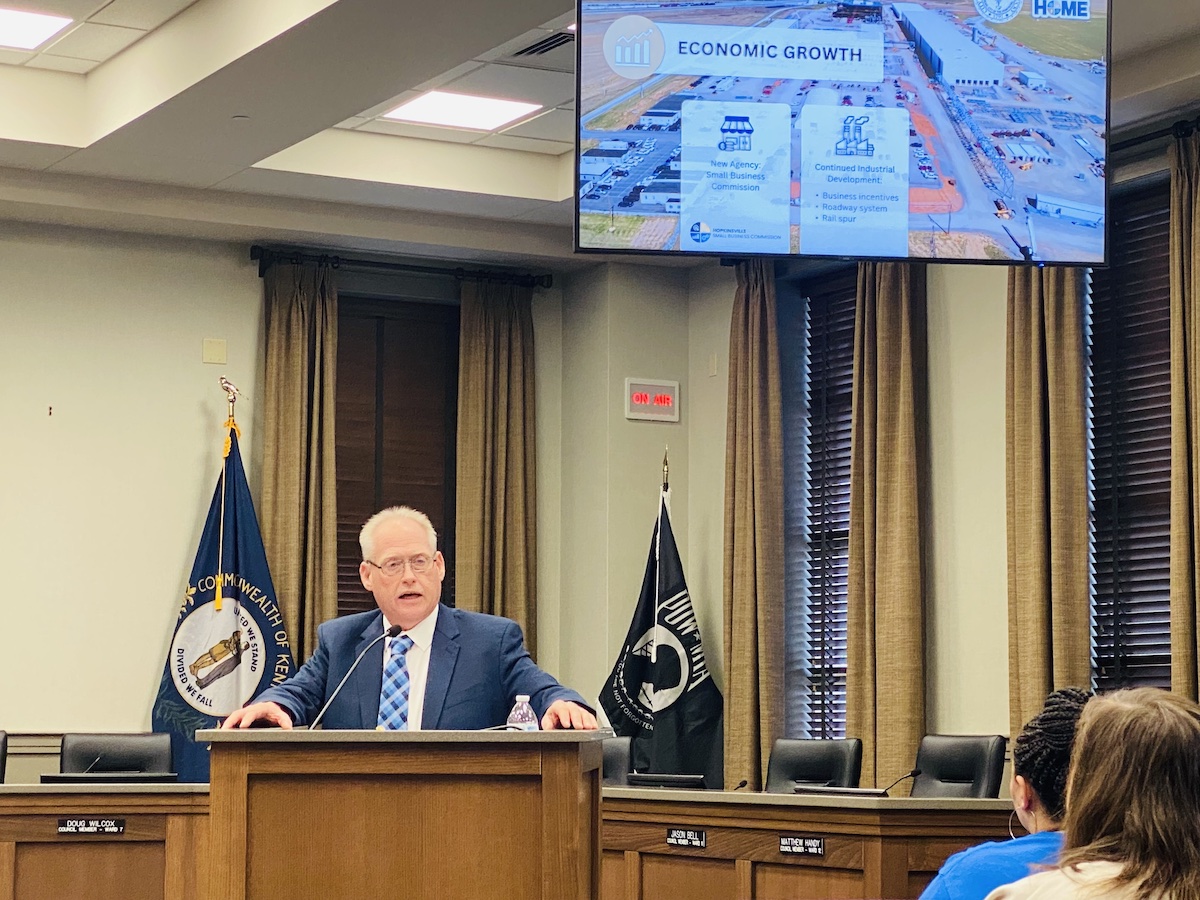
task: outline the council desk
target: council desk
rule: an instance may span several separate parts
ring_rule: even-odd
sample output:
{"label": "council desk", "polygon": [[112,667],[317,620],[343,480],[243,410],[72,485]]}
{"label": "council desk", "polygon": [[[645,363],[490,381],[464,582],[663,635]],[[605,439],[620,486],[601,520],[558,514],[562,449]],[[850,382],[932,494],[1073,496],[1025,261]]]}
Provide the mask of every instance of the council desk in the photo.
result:
{"label": "council desk", "polygon": [[[673,900],[679,896],[705,900],[916,897],[949,854],[981,841],[1008,838],[1009,802],[997,800],[819,798],[735,792],[608,788],[602,790],[602,900]],[[3,784],[0,788],[0,899],[85,898],[96,900],[203,900],[209,897],[209,797],[206,785],[64,787]]]}

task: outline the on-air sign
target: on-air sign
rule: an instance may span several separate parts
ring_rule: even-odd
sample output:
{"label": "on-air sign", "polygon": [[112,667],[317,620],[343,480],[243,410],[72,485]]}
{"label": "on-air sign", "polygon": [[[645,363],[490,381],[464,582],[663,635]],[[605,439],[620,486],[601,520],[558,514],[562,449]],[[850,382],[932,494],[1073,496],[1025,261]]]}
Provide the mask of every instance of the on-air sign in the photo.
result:
{"label": "on-air sign", "polygon": [[679,382],[637,378],[625,378],[625,418],[636,420],[663,421],[677,422],[680,420],[679,405]]}

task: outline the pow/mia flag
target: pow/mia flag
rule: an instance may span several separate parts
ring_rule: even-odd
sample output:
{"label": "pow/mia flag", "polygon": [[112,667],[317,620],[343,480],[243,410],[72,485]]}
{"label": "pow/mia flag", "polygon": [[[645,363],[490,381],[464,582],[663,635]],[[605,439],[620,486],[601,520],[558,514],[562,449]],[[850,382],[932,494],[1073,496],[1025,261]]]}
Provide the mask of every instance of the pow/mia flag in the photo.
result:
{"label": "pow/mia flag", "polygon": [[723,699],[707,669],[700,635],[670,522],[665,489],[660,496],[659,516],[655,526],[641,592],[623,648],[600,695],[600,702],[616,734],[631,737],[631,764],[634,771],[667,774],[705,774],[708,788],[722,787]]}
{"label": "pow/mia flag", "polygon": [[260,532],[238,446],[237,427],[230,418],[226,454],[181,607],[152,714],[153,730],[172,735],[173,762],[181,782],[207,782],[209,778],[209,755],[206,747],[195,742],[195,730],[217,727],[220,721],[267,687],[282,681],[292,674],[294,665],[282,615],[277,605]]}

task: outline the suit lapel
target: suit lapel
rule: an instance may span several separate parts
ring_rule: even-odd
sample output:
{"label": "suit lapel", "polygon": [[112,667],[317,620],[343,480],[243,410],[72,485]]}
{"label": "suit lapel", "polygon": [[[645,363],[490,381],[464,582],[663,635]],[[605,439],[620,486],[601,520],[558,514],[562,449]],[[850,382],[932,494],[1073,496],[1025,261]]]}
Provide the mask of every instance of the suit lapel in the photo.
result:
{"label": "suit lapel", "polygon": [[[384,647],[388,643],[384,640],[378,642],[361,662],[343,691],[349,696],[358,696],[360,721],[358,728],[374,729],[378,721],[379,703],[382,686],[383,662]],[[371,618],[367,625],[360,634],[354,647],[352,660],[356,658],[371,641],[379,637],[382,630],[382,613]]]}
{"label": "suit lapel", "polygon": [[442,711],[459,652],[459,630],[456,610],[442,605],[439,610],[431,648],[422,718],[422,730],[435,729],[439,727]]}

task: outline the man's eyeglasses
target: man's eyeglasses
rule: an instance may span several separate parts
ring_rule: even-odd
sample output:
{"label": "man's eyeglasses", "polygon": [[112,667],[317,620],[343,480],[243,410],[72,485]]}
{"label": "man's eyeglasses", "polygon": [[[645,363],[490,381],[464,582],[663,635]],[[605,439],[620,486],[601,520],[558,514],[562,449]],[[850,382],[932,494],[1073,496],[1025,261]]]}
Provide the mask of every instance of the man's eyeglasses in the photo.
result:
{"label": "man's eyeglasses", "polygon": [[382,564],[378,564],[370,560],[363,561],[379,569],[389,576],[395,576],[402,573],[406,565],[410,567],[414,575],[421,575],[432,569],[433,557],[426,555],[419,555],[409,558],[391,559]]}

